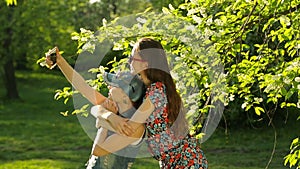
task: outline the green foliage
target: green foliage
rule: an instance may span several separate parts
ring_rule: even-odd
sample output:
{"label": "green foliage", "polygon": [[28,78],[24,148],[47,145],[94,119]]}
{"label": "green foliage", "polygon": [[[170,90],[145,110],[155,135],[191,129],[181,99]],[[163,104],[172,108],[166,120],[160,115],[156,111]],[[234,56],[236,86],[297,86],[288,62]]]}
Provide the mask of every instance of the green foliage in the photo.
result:
{"label": "green foliage", "polygon": [[[165,13],[157,13],[149,11],[135,15],[116,19],[109,23],[104,23],[97,32],[97,37],[90,31],[81,28],[81,32],[73,34],[73,39],[78,40],[78,48],[79,53],[86,51],[93,53],[97,45],[110,44],[113,51],[121,51],[124,57],[128,57],[136,40],[142,37],[149,36],[154,38],[160,41],[168,54],[168,59],[172,66],[172,74],[176,82],[179,92],[182,96],[186,107],[188,107],[188,117],[191,125],[195,125],[192,132],[198,132],[201,128],[202,116],[208,113],[209,109],[214,107],[213,103],[221,100],[224,102],[224,89],[222,84],[225,80],[225,76],[222,72],[222,65],[220,65],[220,60],[217,56],[213,47],[209,45],[210,41],[205,37],[197,32],[194,26],[185,20],[168,13],[165,8]],[[115,72],[119,70],[124,69],[127,58],[119,61],[112,60],[112,69],[110,70]],[[205,44],[209,47],[204,48]],[[157,21],[155,18],[161,18]],[[212,94],[216,96],[211,97]]]}
{"label": "green foliage", "polygon": [[160,10],[164,7],[168,7],[169,5],[170,4],[175,7],[178,7],[180,4],[185,2],[185,0],[148,0],[152,3],[153,7],[154,8],[158,11],[162,11]]}
{"label": "green foliage", "polygon": [[[173,70],[179,74],[174,73],[174,76],[183,77],[194,80],[184,82],[185,87],[194,87],[196,83],[200,87],[196,103],[203,108],[213,89],[226,78],[226,88],[220,91],[226,91],[226,99],[222,95],[219,99],[231,107],[229,114],[240,116],[242,111],[253,112],[259,116],[266,113],[273,115],[279,104],[281,108],[290,107],[299,107],[299,68],[299,55],[298,42],[299,32],[298,28],[299,24],[299,13],[296,9],[295,2],[288,3],[284,1],[278,5],[274,0],[268,3],[239,1],[233,3],[229,2],[190,1],[180,5],[178,10],[171,6],[163,9],[164,14],[158,14],[149,12],[126,18],[116,19],[111,23],[99,28],[101,37],[92,37],[84,47],[94,49],[90,42],[95,40],[100,42],[109,39],[116,44],[112,50],[124,50],[124,55],[128,55],[132,44],[137,38],[145,36],[152,36],[161,41],[168,53],[176,57],[170,58],[175,66]],[[215,69],[219,66],[211,67],[212,63],[216,65],[224,65],[226,75],[218,76]],[[220,54],[220,58],[207,57],[214,49]],[[135,18],[135,22],[127,23],[123,20]],[[188,26],[194,26],[198,29],[188,30]],[[194,44],[193,38],[203,44]],[[215,83],[211,82],[212,79],[217,79]],[[207,108],[201,110],[207,113]],[[189,67],[183,71],[182,67]],[[282,37],[282,32],[287,35]],[[203,50],[203,46],[208,47]],[[79,47],[83,44],[79,43]],[[153,19],[160,18],[160,20]]]}
{"label": "green foliage", "polygon": [[[82,27],[90,29],[96,29],[101,23],[102,18],[107,18],[109,21],[112,17],[108,11],[109,4],[97,3],[91,4],[88,0],[64,1],[60,1],[58,0],[43,2],[36,0],[29,1],[26,0],[22,1],[18,1],[18,5],[10,8],[1,7],[2,14],[0,20],[3,25],[0,29],[0,38],[2,46],[7,40],[5,39],[10,39],[11,43],[9,49],[0,48],[0,56],[1,60],[0,64],[3,65],[3,62],[9,57],[13,57],[17,67],[22,68],[36,69],[37,65],[32,63],[35,63],[37,59],[43,57],[43,53],[49,49],[52,49],[56,44],[61,49],[65,51],[65,56],[69,56],[68,60],[72,63],[72,59],[77,59],[74,55],[76,48],[76,44],[69,40],[72,32],[77,31]],[[4,5],[5,1],[0,2]]]}
{"label": "green foliage", "polygon": [[[286,108],[293,107],[300,109],[300,86],[299,82],[300,72],[300,29],[300,21],[299,0],[283,1],[275,1],[271,0],[263,1],[249,1],[239,0],[237,1],[225,0],[213,1],[191,0],[179,6],[179,9],[170,11],[176,15],[183,17],[198,26],[199,30],[209,35],[211,40],[221,57],[227,75],[226,79],[227,83],[228,109],[225,114],[232,123],[241,125],[241,120],[245,122],[245,118],[236,118],[242,116],[245,110],[248,114],[254,112],[260,118],[264,118],[268,120],[272,123],[272,119],[275,114],[280,112],[277,107]],[[286,158],[285,165],[289,162],[291,167],[299,163],[298,152],[299,146],[293,141],[291,148],[291,152]]]}
{"label": "green foliage", "polygon": [[294,166],[298,169],[300,168],[300,143],[299,138],[295,138],[292,142],[290,148],[290,154],[288,154],[285,158],[285,160],[284,165],[290,164],[289,165],[290,168]]}
{"label": "green foliage", "polygon": [[63,90],[58,89],[58,90],[55,91],[56,93],[54,97],[55,100],[60,100],[58,99],[64,98],[65,100],[64,99],[64,104],[66,104],[69,100],[69,98],[74,94],[79,92],[77,92],[70,89],[72,88],[68,87],[64,87]]}
{"label": "green foliage", "polygon": [[299,65],[299,42],[300,33],[299,28],[300,24],[299,17],[299,1],[295,0],[291,1],[233,1],[229,0],[225,1],[204,1],[200,0],[196,1],[191,0],[179,6],[179,9],[173,10],[171,12],[188,20],[197,26],[199,31],[209,35],[216,49],[220,55],[227,74],[227,85],[230,110],[229,114],[241,114],[242,110],[254,112],[259,116],[263,113],[273,114],[279,104],[283,109],[291,106],[300,108],[300,96],[298,79],[300,74]]}

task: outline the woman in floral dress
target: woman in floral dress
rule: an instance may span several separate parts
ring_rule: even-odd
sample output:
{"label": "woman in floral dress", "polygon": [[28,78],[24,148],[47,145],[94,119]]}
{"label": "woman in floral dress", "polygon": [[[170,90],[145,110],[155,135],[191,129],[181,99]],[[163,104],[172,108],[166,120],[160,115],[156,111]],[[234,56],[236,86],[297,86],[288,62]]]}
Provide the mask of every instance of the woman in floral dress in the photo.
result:
{"label": "woman in floral dress", "polygon": [[147,133],[146,141],[150,152],[154,158],[158,160],[160,164],[160,168],[164,169],[187,168],[204,169],[208,169],[208,162],[196,139],[188,133],[188,125],[184,113],[181,99],[177,91],[169,70],[166,55],[161,44],[157,41],[150,38],[143,38],[137,42],[132,51],[132,55],[129,59],[129,61],[132,73],[138,74],[141,79],[147,87],[147,89],[144,101],[141,106],[136,112],[134,116],[130,121],[124,120],[122,121],[114,119],[112,115],[108,119],[119,132],[124,135],[131,136],[134,131],[135,127],[131,125],[132,121],[139,123],[144,122]]}

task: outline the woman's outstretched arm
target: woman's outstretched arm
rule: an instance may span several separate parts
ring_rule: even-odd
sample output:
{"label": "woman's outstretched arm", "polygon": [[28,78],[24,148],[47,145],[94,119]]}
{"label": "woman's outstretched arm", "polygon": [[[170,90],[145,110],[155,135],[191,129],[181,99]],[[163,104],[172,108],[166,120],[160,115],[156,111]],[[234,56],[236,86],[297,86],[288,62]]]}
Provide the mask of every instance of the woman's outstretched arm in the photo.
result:
{"label": "woman's outstretched arm", "polygon": [[[76,90],[77,90],[94,105],[98,105],[102,103],[106,100],[106,97],[104,96],[96,90],[89,86],[80,74],[73,69],[68,63],[60,54],[58,49],[56,46],[56,63],[59,68],[66,78],[73,86]],[[50,57],[48,57],[47,56],[46,61],[49,66],[53,65],[53,63],[50,59]]]}

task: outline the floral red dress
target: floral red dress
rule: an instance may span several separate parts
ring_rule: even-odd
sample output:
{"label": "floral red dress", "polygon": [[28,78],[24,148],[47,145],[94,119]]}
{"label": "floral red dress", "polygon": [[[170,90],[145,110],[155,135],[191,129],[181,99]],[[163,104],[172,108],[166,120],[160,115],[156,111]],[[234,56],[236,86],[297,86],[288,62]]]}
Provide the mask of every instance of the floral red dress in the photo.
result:
{"label": "floral red dress", "polygon": [[147,88],[146,97],[149,97],[155,108],[154,112],[150,115],[146,121],[147,135],[147,141],[149,150],[152,155],[156,159],[160,161],[160,167],[163,169],[183,169],[187,168],[202,169],[208,169],[208,163],[206,158],[203,152],[198,145],[196,139],[189,135],[188,135],[182,139],[176,139],[173,132],[170,130],[170,126],[168,122],[168,115],[167,104],[168,102],[165,89],[165,85],[161,82],[157,82],[152,84]]}

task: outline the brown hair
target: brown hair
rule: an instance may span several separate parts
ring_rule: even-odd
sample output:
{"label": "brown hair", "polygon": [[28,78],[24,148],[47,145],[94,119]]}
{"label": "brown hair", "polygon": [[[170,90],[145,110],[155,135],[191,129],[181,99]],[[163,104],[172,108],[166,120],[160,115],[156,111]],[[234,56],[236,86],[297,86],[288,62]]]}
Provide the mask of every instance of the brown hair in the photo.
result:
{"label": "brown hair", "polygon": [[[176,89],[176,86],[170,73],[166,56],[166,54],[160,42],[154,40],[150,38],[141,38],[137,43],[136,52],[138,52],[142,59],[148,61],[148,68],[144,70],[147,77],[151,83],[157,82],[161,82],[165,85],[166,89],[167,100],[168,100],[167,106],[168,110],[168,117],[171,124],[174,124],[175,120],[177,125],[173,125],[175,133],[186,134],[188,125],[185,117],[185,113],[183,113],[183,106],[181,98]],[[144,50],[148,48],[150,50]]]}

